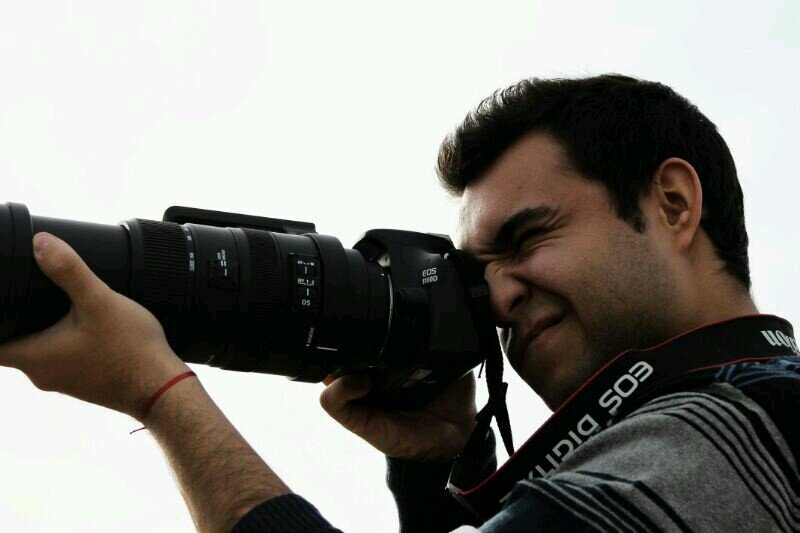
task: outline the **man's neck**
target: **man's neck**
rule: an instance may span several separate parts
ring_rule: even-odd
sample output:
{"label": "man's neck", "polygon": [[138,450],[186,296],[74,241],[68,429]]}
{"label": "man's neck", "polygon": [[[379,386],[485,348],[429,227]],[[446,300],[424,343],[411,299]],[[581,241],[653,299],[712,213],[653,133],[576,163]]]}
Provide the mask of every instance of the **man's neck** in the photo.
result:
{"label": "man's neck", "polygon": [[715,323],[741,316],[755,315],[760,313],[749,293],[726,279],[712,285],[706,292],[706,297],[698,300],[698,307],[695,321],[697,326]]}

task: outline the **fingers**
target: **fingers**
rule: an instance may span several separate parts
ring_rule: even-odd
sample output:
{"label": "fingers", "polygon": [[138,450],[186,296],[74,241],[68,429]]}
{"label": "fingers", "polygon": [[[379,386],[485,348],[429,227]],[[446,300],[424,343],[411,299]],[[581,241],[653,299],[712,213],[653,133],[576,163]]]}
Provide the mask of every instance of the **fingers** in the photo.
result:
{"label": "fingers", "polygon": [[[345,375],[337,379],[332,379],[329,385],[321,392],[320,399],[320,403],[324,410],[334,418],[339,420],[341,413],[348,408],[347,403],[364,396],[369,392],[371,385],[368,376]],[[325,380],[326,381],[333,377],[328,376]]]}
{"label": "fingers", "polygon": [[[65,242],[46,232],[39,232],[34,237],[34,244],[35,256],[39,267],[46,276],[63,289],[75,306],[80,309],[90,307],[92,303],[98,301],[102,291],[108,287],[91,270],[72,247]],[[37,248],[38,244],[42,248]]]}
{"label": "fingers", "polygon": [[[97,302],[104,301],[102,291],[108,288],[91,270],[74,250],[68,244],[49,233],[39,232],[34,237],[33,242],[37,264],[42,272],[65,292],[73,304],[73,308],[83,310],[93,308]],[[61,353],[71,353],[76,348],[74,336],[69,333],[68,321],[62,320],[48,328],[0,344],[0,365],[18,368],[27,374],[31,365],[36,366],[43,359],[51,358]],[[45,245],[37,250],[37,245]]]}
{"label": "fingers", "polygon": [[0,344],[0,366],[4,366],[16,368],[28,374],[31,366],[35,367],[43,359],[51,358],[61,352],[73,349],[70,335],[64,332],[65,322],[59,322],[41,331],[32,333],[25,336],[13,339]]}

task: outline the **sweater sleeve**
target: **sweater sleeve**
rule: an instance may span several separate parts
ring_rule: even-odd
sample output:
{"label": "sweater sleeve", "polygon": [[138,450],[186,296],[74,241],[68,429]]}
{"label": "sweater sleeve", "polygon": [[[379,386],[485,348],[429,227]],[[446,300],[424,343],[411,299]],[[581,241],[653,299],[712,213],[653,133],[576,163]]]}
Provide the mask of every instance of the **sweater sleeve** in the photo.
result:
{"label": "sweater sleeve", "polygon": [[[461,506],[449,493],[446,488],[453,461],[437,463],[419,463],[387,456],[387,485],[393,495],[397,506],[401,533],[417,532],[424,533],[447,532],[465,524],[477,525],[473,516]],[[496,470],[495,439],[494,434],[491,430],[484,444],[482,469],[467,473],[463,482],[467,484],[476,484]]]}
{"label": "sweater sleeve", "polygon": [[[428,533],[450,531],[464,524],[474,524],[474,519],[447,492],[446,487],[452,463],[420,463],[387,457],[387,485],[393,494],[398,509],[401,532]],[[342,532],[330,524],[309,501],[296,494],[289,494],[267,500],[249,511],[235,526],[231,533],[260,533],[266,531],[278,533],[289,533],[312,532],[327,533]],[[495,436],[491,431],[485,443],[483,468],[466,474],[464,483],[476,483],[496,470]]]}
{"label": "sweater sleeve", "polygon": [[338,529],[334,528],[319,512],[312,504],[297,494],[289,494],[269,499],[249,511],[233,528],[232,533],[262,533],[266,531],[274,533],[309,533],[313,532],[324,533],[342,532]]}

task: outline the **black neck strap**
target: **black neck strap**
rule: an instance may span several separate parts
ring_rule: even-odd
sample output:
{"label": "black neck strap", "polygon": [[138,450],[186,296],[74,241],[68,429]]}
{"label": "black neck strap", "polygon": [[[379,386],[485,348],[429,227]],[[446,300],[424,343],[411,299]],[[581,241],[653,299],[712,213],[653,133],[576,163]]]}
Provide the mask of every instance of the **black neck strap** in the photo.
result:
{"label": "black neck strap", "polygon": [[[455,460],[447,488],[454,497],[481,519],[485,519],[499,512],[503,501],[520,479],[543,477],[556,469],[565,458],[595,433],[658,394],[677,387],[688,388],[713,380],[712,369],[736,363],[799,354],[791,325],[786,320],[770,315],[756,315],[732,319],[692,330],[653,348],[623,352],[610,361],[571,395],[516,453],[511,454],[507,462],[491,476],[473,487],[458,488],[461,473],[477,466],[476,451],[480,442],[487,438],[491,413],[497,406],[490,382],[490,402],[478,415],[478,425],[464,450]],[[508,420],[504,399],[505,383],[502,382],[501,399],[506,425]],[[489,372],[492,359],[487,360],[487,382],[491,377]],[[498,416],[498,427],[503,431]],[[499,366],[502,374],[502,359]]]}
{"label": "black neck strap", "polygon": [[485,280],[483,270],[473,258],[462,250],[454,250],[446,257],[454,263],[461,279],[472,318],[479,335],[481,353],[485,354],[486,378],[489,400],[476,416],[477,424],[461,454],[465,459],[478,455],[477,450],[481,448],[481,442],[488,434],[492,417],[496,418],[498,427],[507,452],[509,456],[514,453],[512,432],[505,398],[508,385],[502,381],[503,371],[503,359],[489,301],[489,290]]}

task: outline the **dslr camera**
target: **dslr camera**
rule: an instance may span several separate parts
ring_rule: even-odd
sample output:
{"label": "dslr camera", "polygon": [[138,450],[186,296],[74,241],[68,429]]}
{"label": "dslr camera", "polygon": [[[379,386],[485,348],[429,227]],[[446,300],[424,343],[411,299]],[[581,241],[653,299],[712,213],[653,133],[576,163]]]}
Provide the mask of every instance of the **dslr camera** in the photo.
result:
{"label": "dslr camera", "polygon": [[67,295],[39,270],[32,254],[32,236],[45,230],[70,244],[99,278],[116,291],[144,305],[161,323],[170,346],[182,360],[237,371],[283,375],[294,381],[321,382],[327,375],[368,374],[373,388],[360,403],[391,408],[419,408],[484,360],[490,349],[497,349],[497,334],[489,314],[488,290],[481,269],[468,255],[454,247],[448,236],[387,229],[371,229],[351,248],[345,248],[336,237],[317,233],[311,223],[177,206],[168,207],[161,221],[135,218],[109,225],[30,215],[26,205],[10,202],[0,205],[0,342],[46,328],[67,314],[71,305]]}

